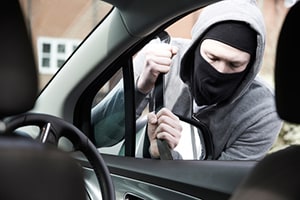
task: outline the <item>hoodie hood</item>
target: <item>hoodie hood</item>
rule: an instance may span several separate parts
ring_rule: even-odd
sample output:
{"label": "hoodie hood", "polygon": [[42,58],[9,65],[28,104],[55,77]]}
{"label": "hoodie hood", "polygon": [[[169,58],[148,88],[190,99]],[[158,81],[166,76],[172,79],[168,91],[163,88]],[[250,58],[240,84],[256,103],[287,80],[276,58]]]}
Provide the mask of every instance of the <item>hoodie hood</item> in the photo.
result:
{"label": "hoodie hood", "polygon": [[253,80],[256,76],[260,70],[262,63],[263,56],[265,45],[265,29],[264,20],[261,12],[257,5],[256,0],[225,0],[212,4],[204,8],[201,12],[199,16],[197,21],[193,27],[192,32],[192,38],[190,47],[186,51],[182,58],[180,72],[181,79],[190,87],[191,85],[191,80],[194,64],[193,65],[194,57],[194,53],[195,49],[207,30],[213,25],[220,22],[225,21],[241,21],[249,24],[251,28],[257,32],[257,45],[256,54],[246,76],[234,93],[230,99],[231,103],[233,101],[243,94],[251,84]]}

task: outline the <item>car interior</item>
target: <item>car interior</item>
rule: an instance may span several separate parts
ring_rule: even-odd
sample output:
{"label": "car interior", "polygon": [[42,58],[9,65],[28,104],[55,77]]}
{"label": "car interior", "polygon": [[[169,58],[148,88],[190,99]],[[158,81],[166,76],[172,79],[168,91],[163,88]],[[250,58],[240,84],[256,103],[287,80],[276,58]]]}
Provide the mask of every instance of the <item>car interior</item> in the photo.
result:
{"label": "car interior", "polygon": [[[82,171],[78,165],[70,156],[55,148],[28,138],[17,136],[11,131],[6,129],[6,125],[1,121],[0,158],[2,163],[0,167],[1,187],[0,198],[13,200],[22,199],[85,199],[85,194],[84,183]],[[37,74],[30,40],[29,39],[21,10],[17,1],[10,1],[1,7],[1,25],[2,29],[1,34],[1,65],[0,72],[1,80],[0,115],[2,120],[5,117],[22,113],[30,109],[34,104],[37,92]],[[9,24],[5,21],[9,18]],[[11,76],[12,72],[15,75]],[[68,176],[61,176],[65,174]]]}
{"label": "car interior", "polygon": [[[58,125],[56,129],[58,134],[50,136],[46,134],[49,133],[43,121],[49,122],[49,116],[35,114],[31,115],[21,115],[25,112],[31,109],[35,103],[38,87],[36,66],[33,54],[32,46],[21,8],[19,2],[14,0],[6,3],[1,9],[1,26],[3,30],[1,33],[1,53],[0,82],[2,94],[0,98],[0,116],[1,121],[0,158],[2,163],[0,167],[1,187],[0,198],[13,200],[22,199],[42,200],[77,199],[86,199],[86,193],[83,173],[82,168],[74,158],[68,153],[58,149],[56,145],[60,133],[68,138],[68,134],[77,132],[78,135],[71,134],[69,139],[77,143],[90,158],[91,162],[102,166],[97,166],[96,174],[98,174],[101,191],[103,199],[115,199],[114,192],[111,178],[108,170],[101,156],[84,134],[70,124]],[[41,137],[35,140],[26,136],[18,135],[15,130],[20,126],[30,125],[32,124],[41,126]],[[65,123],[57,118],[53,119],[52,123]],[[65,126],[60,130],[57,129],[60,125]]]}
{"label": "car interior", "polygon": [[[77,154],[70,154],[57,148],[58,139],[65,136],[74,144],[74,148],[84,154],[89,162],[88,167],[94,169],[103,200],[116,199],[115,188],[111,174],[117,179],[128,174],[132,177],[136,177],[138,181],[156,185],[160,188],[169,185],[168,191],[175,190],[191,196],[207,198],[212,197],[223,199],[241,200],[254,199],[274,200],[281,199],[300,199],[300,194],[297,190],[297,182],[300,178],[298,171],[300,166],[299,147],[293,146],[282,151],[269,155],[255,166],[255,162],[221,162],[217,164],[212,161],[201,163],[196,160],[187,163],[179,161],[175,164],[179,167],[188,166],[190,170],[183,174],[179,174],[175,177],[171,177],[169,172],[173,164],[167,160],[158,164],[155,160],[147,159],[141,160],[134,157],[117,157],[106,155],[102,156],[87,136],[71,124],[57,117],[44,114],[26,113],[31,110],[35,103],[38,87],[37,73],[31,43],[20,6],[17,0],[10,0],[1,9],[1,44],[0,90],[4,95],[0,95],[0,157],[1,163],[0,167],[1,185],[0,199],[8,199],[12,200],[27,199],[35,200],[86,199],[86,188],[83,169],[74,158]],[[297,78],[297,51],[293,50],[295,46],[300,46],[299,30],[295,31],[300,12],[300,3],[296,3],[289,12],[283,25],[278,43],[275,77],[275,88],[278,113],[281,118],[289,122],[300,124],[300,115],[299,96],[296,91],[299,85],[295,84]],[[36,140],[16,133],[15,128],[33,124],[41,128],[41,136]],[[134,155],[134,151],[127,145],[125,155]],[[126,194],[125,199],[143,199],[131,194]],[[192,177],[198,169],[197,177],[192,182],[188,182],[188,176]],[[241,180],[243,181],[230,198],[230,194]],[[237,169],[234,177],[227,176],[233,169]],[[122,187],[130,187],[130,177]],[[244,179],[244,174],[249,172],[249,176]],[[131,163],[136,161],[136,165],[132,168]],[[49,128],[56,130],[50,134]],[[218,170],[222,166],[222,173]],[[158,172],[152,176],[153,171]],[[86,161],[81,162],[85,166]],[[122,165],[124,169],[118,167]],[[211,188],[206,187],[208,184]]]}

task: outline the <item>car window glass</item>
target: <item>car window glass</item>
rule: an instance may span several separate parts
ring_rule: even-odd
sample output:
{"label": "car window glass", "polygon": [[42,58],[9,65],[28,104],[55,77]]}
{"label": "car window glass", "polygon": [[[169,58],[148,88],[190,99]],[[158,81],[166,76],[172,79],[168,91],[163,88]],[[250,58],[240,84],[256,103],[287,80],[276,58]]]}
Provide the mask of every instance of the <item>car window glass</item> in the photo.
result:
{"label": "car window glass", "polygon": [[[167,28],[166,29],[167,32],[173,37],[180,37],[184,38],[189,39],[191,38],[190,33],[192,27],[198,15],[201,11],[202,10],[200,10],[191,14]],[[137,121],[136,125],[137,129],[136,136],[137,140],[136,141],[136,157],[143,157],[143,150],[141,150],[143,145],[144,135],[145,128],[146,116],[149,111],[149,107],[147,105],[144,110],[137,110],[137,112],[140,112],[141,116]],[[117,151],[112,153],[113,154],[123,155],[123,147],[122,143],[119,143],[120,146],[118,146]],[[194,157],[197,153],[201,155],[202,149],[203,151],[206,147],[205,146],[201,146],[200,150],[197,150],[195,155],[195,149],[193,149],[188,151],[193,153],[192,157]],[[271,74],[264,71],[262,71],[260,75],[264,77],[268,80],[269,74]],[[197,134],[198,139],[197,137],[194,141],[200,141],[202,136],[203,137],[204,132],[202,135]],[[107,151],[105,152],[110,153],[112,152],[110,148],[105,149],[101,147],[103,151]],[[271,150],[277,150],[276,145],[278,145],[278,141]],[[266,49],[267,47],[267,52],[269,48],[270,50],[270,43],[268,43]],[[187,140],[191,140],[192,136],[189,136]],[[287,130],[283,128],[282,132],[283,133]],[[267,66],[262,68],[264,68],[265,69],[270,67],[268,66]],[[271,41],[272,38],[267,38]],[[185,26],[184,27],[186,28],[179,28],[181,27]],[[267,37],[270,37],[270,35],[267,35]],[[271,60],[273,59],[271,58],[267,58]],[[200,145],[203,145],[203,143],[201,144],[200,142]],[[199,144],[198,144],[194,146],[198,146]],[[266,65],[266,63],[262,63],[264,64]],[[286,125],[285,123],[284,128]],[[137,69],[140,70],[142,69]],[[195,145],[190,145],[193,146]]]}
{"label": "car window glass", "polygon": [[99,147],[100,152],[109,154],[118,155],[120,151],[123,141],[125,130],[125,122],[124,99],[124,94],[122,76],[122,70],[119,70],[99,91],[94,98],[91,113],[91,121],[94,134],[94,140],[97,147]]}
{"label": "car window glass", "polygon": [[[282,8],[279,15],[275,17],[270,12],[275,11],[271,9],[267,9],[267,6],[262,6],[264,1],[258,1],[264,17],[267,21],[266,26],[267,30],[266,40],[267,40],[264,58],[264,62],[262,64],[261,70],[259,75],[267,81],[271,88],[273,85],[273,70],[275,58],[275,54],[276,48],[274,48],[274,44],[276,44],[277,38],[281,25],[281,21],[284,17],[286,8]],[[167,32],[173,37],[178,37],[182,38],[191,39],[191,29],[201,11],[201,9],[197,11],[180,20],[166,29]],[[300,142],[297,139],[297,135],[298,126],[294,124],[290,124],[285,121],[278,138],[270,149],[270,153],[274,152],[291,144]],[[178,88],[176,88],[174,92],[178,92]],[[146,107],[144,113],[148,111]],[[268,3],[272,4],[271,2]]]}
{"label": "car window glass", "polygon": [[109,4],[102,1],[86,0],[88,1],[80,0],[73,0],[71,4],[69,0],[34,1],[20,0],[24,15],[27,22],[28,30],[32,38],[35,57],[37,62],[40,82],[39,84],[41,89],[46,85],[51,78],[64,63],[72,53],[83,40],[93,29],[107,14],[111,10],[112,6]]}
{"label": "car window glass", "polygon": [[[91,125],[94,133],[94,137],[93,139],[100,152],[108,154],[124,156],[125,147],[124,146],[125,125],[124,96],[124,92],[122,74],[122,69],[120,69],[99,91],[95,97],[93,102],[93,106],[91,110]],[[182,154],[184,159],[197,159],[204,158],[206,154],[205,146],[199,139],[203,137],[201,130],[190,124],[182,121],[182,125],[184,128],[183,132],[185,133],[182,138],[181,142],[175,150]],[[135,157],[145,157],[144,152],[148,147],[144,144],[145,140],[146,128],[147,114],[149,111],[149,105],[147,104],[140,110],[136,110],[139,116],[136,121],[136,133],[132,133],[136,136]],[[190,143],[189,148],[185,147],[186,143]],[[171,27],[165,31],[172,32]],[[136,70],[134,73],[138,73]]]}

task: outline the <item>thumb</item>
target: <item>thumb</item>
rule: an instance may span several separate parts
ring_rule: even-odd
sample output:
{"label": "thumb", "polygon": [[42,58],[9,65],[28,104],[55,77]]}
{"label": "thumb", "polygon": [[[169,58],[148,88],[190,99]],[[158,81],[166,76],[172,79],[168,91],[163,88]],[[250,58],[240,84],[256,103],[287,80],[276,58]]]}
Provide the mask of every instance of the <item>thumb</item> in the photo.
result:
{"label": "thumb", "polygon": [[148,113],[147,118],[148,116],[148,126],[147,131],[150,142],[156,138],[156,135],[154,134],[157,126],[157,118],[155,114],[153,113],[155,112],[150,112],[152,113]]}
{"label": "thumb", "polygon": [[172,57],[176,55],[178,51],[178,47],[174,46],[173,45],[171,50],[172,54]]}

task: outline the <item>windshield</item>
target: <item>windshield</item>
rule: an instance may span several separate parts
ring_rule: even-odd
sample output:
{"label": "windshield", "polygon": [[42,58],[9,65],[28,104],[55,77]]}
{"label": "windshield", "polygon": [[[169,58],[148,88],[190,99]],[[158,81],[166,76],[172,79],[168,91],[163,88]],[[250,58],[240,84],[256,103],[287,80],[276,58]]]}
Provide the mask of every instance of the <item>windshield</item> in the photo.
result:
{"label": "windshield", "polygon": [[100,21],[108,14],[112,7],[111,5],[101,1],[89,0],[60,0],[42,1],[20,0],[26,20],[29,32],[32,38],[35,56],[39,74],[39,89],[41,90],[48,82],[57,71],[63,65],[66,60],[83,40]]}

